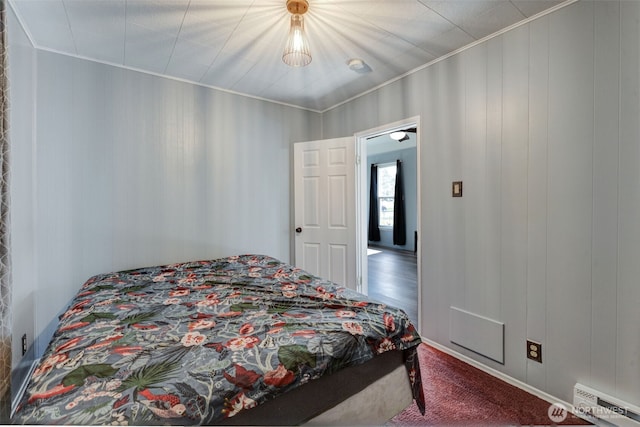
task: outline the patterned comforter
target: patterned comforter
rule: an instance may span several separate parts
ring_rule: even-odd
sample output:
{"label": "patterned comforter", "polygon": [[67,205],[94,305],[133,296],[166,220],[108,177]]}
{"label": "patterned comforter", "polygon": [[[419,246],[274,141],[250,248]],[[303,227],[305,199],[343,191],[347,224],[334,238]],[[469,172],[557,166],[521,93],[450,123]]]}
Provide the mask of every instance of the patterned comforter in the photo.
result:
{"label": "patterned comforter", "polygon": [[61,317],[59,326],[32,377],[14,418],[13,423],[40,424],[210,424],[225,419],[321,376],[351,365],[361,364],[381,353],[393,350],[406,350],[409,375],[415,390],[421,390],[415,350],[421,339],[403,311],[364,299],[360,294],[329,282],[267,256],[243,255],[214,260],[167,265],[99,275],[88,280]]}

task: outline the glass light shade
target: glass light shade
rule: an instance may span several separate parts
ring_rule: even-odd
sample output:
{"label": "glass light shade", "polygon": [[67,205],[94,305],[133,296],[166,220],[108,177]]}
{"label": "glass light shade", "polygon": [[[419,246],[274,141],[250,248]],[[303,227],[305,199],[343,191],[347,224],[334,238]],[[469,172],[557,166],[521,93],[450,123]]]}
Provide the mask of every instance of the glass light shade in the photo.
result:
{"label": "glass light shade", "polygon": [[397,132],[393,132],[390,134],[390,138],[395,140],[398,141],[404,140],[402,139],[406,137],[406,132],[402,131],[395,131]]}
{"label": "glass light shade", "polygon": [[308,65],[312,59],[309,49],[309,45],[304,30],[304,23],[303,16],[299,14],[292,14],[289,34],[282,58],[283,62],[292,67],[300,67]]}

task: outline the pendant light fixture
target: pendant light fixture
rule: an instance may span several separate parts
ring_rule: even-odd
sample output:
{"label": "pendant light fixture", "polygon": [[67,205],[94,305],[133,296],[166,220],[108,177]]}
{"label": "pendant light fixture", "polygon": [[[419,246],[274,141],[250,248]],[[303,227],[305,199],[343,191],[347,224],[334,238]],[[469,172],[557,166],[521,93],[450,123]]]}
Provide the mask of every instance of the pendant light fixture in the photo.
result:
{"label": "pendant light fixture", "polygon": [[312,59],[309,49],[309,45],[304,30],[304,23],[303,14],[307,12],[309,4],[307,0],[287,0],[286,5],[288,10],[291,14],[290,29],[286,44],[282,58],[283,62],[288,65],[294,67],[300,67],[308,65]]}

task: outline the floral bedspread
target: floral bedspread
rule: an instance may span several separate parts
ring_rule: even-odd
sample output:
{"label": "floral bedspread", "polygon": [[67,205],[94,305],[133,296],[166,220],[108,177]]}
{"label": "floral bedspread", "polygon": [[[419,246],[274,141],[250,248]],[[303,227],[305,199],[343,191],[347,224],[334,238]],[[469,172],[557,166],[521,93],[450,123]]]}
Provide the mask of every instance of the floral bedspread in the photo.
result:
{"label": "floral bedspread", "polygon": [[[421,339],[403,311],[368,300],[362,295],[317,277],[267,256],[243,255],[219,259],[152,267],[95,276],[87,281],[60,319],[59,326],[32,377],[12,422],[27,424],[209,424],[230,417],[309,381],[348,366],[362,363],[385,351],[413,349]],[[421,390],[415,352],[409,351],[408,370],[416,390]]]}

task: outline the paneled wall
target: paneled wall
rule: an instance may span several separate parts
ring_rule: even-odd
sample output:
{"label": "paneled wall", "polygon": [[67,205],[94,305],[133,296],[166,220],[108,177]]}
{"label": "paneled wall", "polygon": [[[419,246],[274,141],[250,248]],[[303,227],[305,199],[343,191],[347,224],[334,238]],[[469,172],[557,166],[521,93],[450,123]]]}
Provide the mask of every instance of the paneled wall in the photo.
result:
{"label": "paneled wall", "polygon": [[[573,384],[578,381],[633,403],[640,403],[640,335],[637,330],[640,323],[640,134],[640,1],[586,1],[574,3],[431,65],[407,77],[323,114],[324,138],[347,135],[417,115],[421,115],[421,192],[422,335],[560,398],[571,401]],[[504,366],[452,344],[449,339],[449,309],[452,305],[505,323]],[[543,364],[525,358],[525,341],[528,337],[543,344]],[[464,180],[464,198],[451,198],[451,181]]]}
{"label": "paneled wall", "polygon": [[[15,338],[31,331],[36,337],[36,355],[45,349],[57,316],[86,279],[95,274],[141,266],[218,257],[242,253],[265,253],[289,262],[290,246],[290,143],[320,138],[320,114],[213,90],[207,88],[38,50],[32,67],[35,72],[33,142],[28,142],[14,167],[14,192],[23,202],[13,204],[13,218],[30,218],[32,233],[15,237],[14,264],[30,263],[30,277],[15,276],[14,288],[31,290],[34,309],[23,312],[27,323],[17,322],[14,328]],[[31,95],[26,88],[12,92],[12,99]],[[28,120],[28,113],[20,113],[23,119]]]}
{"label": "paneled wall", "polygon": [[[35,277],[35,201],[33,196],[35,191],[34,135],[35,113],[35,86],[36,52],[18,22],[11,8],[7,7],[8,36],[9,46],[8,55],[10,99],[10,137],[11,149],[10,154],[11,254],[13,287],[12,292],[12,312],[13,322],[12,351],[12,372],[24,374],[34,358],[33,352],[23,359],[21,340],[23,333],[27,335],[29,347],[32,343],[34,338],[36,312],[34,302],[36,288]],[[18,392],[14,385],[12,392]]]}

